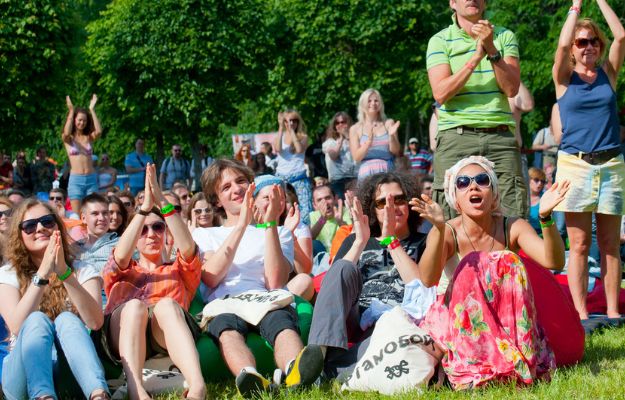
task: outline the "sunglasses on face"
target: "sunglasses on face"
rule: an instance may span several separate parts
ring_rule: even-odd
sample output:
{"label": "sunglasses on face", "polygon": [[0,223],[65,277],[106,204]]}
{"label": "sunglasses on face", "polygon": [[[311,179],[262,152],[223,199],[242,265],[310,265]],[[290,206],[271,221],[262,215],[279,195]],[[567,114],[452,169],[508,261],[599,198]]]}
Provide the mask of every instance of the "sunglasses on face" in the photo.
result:
{"label": "sunglasses on face", "polygon": [[335,123],[335,125],[347,124],[347,121],[341,120],[336,120]]}
{"label": "sunglasses on face", "polygon": [[123,205],[128,208],[128,207],[132,207],[132,203],[130,202],[123,202]]}
{"label": "sunglasses on face", "polygon": [[160,235],[164,233],[166,226],[164,222],[159,221],[149,225],[145,225],[142,227],[141,236],[145,236],[149,233],[148,232],[150,228],[155,234]]}
{"label": "sunglasses on face", "polygon": [[201,208],[193,209],[194,214],[196,215],[200,215],[203,213],[207,214],[211,214],[211,209],[207,207],[208,208]]}
{"label": "sunglasses on face", "polygon": [[61,202],[63,201],[63,197],[61,196],[50,196],[49,199],[51,201],[61,201]]}
{"label": "sunglasses on face", "polygon": [[188,200],[186,199],[190,198],[190,195],[186,194],[183,195],[179,197],[183,200]]}
{"label": "sunglasses on face", "polygon": [[535,183],[539,183],[546,184],[547,182],[546,180],[542,180],[537,178],[531,178]]}
{"label": "sunglasses on face", "polygon": [[590,44],[594,47],[599,47],[600,45],[600,41],[598,38],[594,37],[595,38],[581,38],[575,39],[574,44],[579,48],[585,48]]}
{"label": "sunglasses on face", "polygon": [[4,216],[8,218],[9,217],[11,216],[13,210],[11,209],[6,209],[8,210],[0,211],[0,218]]}
{"label": "sunglasses on face", "polygon": [[41,223],[42,226],[47,229],[53,229],[56,225],[56,221],[52,213],[44,216],[34,219],[25,220],[20,223],[19,228],[25,233],[29,235],[33,233],[37,230],[37,226]]}
{"label": "sunglasses on face", "polygon": [[[407,196],[404,194],[399,195],[393,196],[395,206],[396,205],[401,206],[407,204]],[[386,205],[386,198],[382,198],[380,199],[376,199],[374,203],[376,208],[377,209],[381,210],[382,208],[383,210]]]}
{"label": "sunglasses on face", "polygon": [[473,181],[479,186],[485,188],[490,187],[491,181],[489,175],[485,173],[481,173],[472,177],[464,175],[456,177],[456,189],[462,191],[468,189]]}

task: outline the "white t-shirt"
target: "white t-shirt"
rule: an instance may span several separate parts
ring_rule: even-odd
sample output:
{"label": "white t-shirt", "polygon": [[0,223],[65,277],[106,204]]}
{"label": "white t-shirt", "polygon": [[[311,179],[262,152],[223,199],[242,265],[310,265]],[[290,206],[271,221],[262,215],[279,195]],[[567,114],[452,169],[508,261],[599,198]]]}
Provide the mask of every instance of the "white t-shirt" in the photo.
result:
{"label": "white t-shirt", "polygon": [[[234,257],[233,262],[221,283],[203,300],[208,301],[228,295],[234,295],[249,290],[266,290],[264,272],[265,244],[265,229],[255,227],[250,224],[245,231]],[[202,252],[214,251],[218,250],[235,227],[213,227],[211,228],[196,228],[192,234],[193,238]],[[294,246],[292,233],[281,225],[278,230],[282,252],[292,267],[294,260]]]}
{"label": "white t-shirt", "polygon": [[312,240],[312,235],[309,226],[300,221],[297,227],[296,227],[294,231],[294,235],[298,240],[300,239],[311,238]]}

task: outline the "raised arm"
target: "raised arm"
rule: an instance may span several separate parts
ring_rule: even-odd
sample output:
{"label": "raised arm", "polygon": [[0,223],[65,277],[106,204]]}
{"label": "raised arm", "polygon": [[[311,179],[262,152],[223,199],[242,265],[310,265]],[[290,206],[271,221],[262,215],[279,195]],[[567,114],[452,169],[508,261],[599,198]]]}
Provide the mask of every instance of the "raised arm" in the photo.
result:
{"label": "raised arm", "polygon": [[361,203],[357,197],[346,196],[346,201],[348,208],[350,211],[353,223],[353,232],[355,235],[354,241],[350,249],[342,259],[350,261],[357,265],[361,255],[366,246],[370,236],[370,229],[368,216],[364,214]]}
{"label": "raised arm", "polygon": [[394,121],[391,119],[385,121],[385,126],[389,133],[389,150],[393,155],[398,156],[402,156],[402,147],[399,141],[398,136],[398,129],[400,125],[400,121]]}
{"label": "raised arm", "polygon": [[[176,245],[182,256],[187,261],[192,260],[196,253],[196,245],[187,226],[179,213],[175,213],[165,218],[165,221],[172,235],[175,239]],[[156,170],[154,164],[148,163],[146,171],[146,180],[149,181],[149,190],[152,196],[152,200],[161,208],[169,204],[166,198],[163,196],[162,191],[156,180]],[[148,193],[148,187],[146,184],[146,200]]]}
{"label": "raised arm", "polygon": [[350,151],[355,162],[359,162],[363,160],[367,153],[373,142],[374,137],[373,130],[369,133],[367,141],[361,145],[360,142],[360,138],[358,134],[358,128],[363,122],[354,125],[350,128],[349,137],[349,143]]}
{"label": "raised arm", "polygon": [[213,252],[206,252],[204,255],[204,260],[202,268],[202,281],[208,286],[212,288],[217,287],[225,277],[231,266],[242,239],[249,224],[251,223],[253,215],[253,206],[254,202],[253,195],[255,184],[251,183],[246,191],[241,208],[241,213],[237,223],[225,240],[217,250]]}
{"label": "raised arm", "polygon": [[570,51],[575,33],[575,27],[578,19],[582,4],[582,0],[573,0],[572,5],[572,9],[568,14],[559,36],[558,44],[555,55],[554,64],[552,72],[553,79],[556,86],[556,97],[562,96],[570,80],[573,68],[570,58]]}
{"label": "raised arm", "polygon": [[289,128],[288,132],[289,132],[291,139],[292,142],[294,147],[295,153],[299,154],[304,153],[307,147],[308,143],[308,139],[307,135],[302,135],[301,139],[295,132],[292,128]]}
{"label": "raised arm", "polygon": [[[520,80],[520,69],[518,57],[506,56],[498,61],[491,61],[498,86],[506,96],[510,98],[516,96],[519,90]],[[472,33],[478,37],[478,41],[481,41],[487,55],[493,56],[497,54],[498,50],[495,45],[493,40],[494,34],[494,26],[487,20],[481,20],[472,26]]]}
{"label": "raised arm", "polygon": [[[291,267],[289,261],[283,254],[277,225],[265,229],[265,250],[264,265],[265,285],[269,290],[282,288],[287,282]],[[263,218],[265,222],[277,222],[282,209],[281,200],[283,196],[281,187],[277,185],[273,185],[272,190],[269,196],[269,204]]]}
{"label": "raised arm", "polygon": [[453,74],[449,64],[440,64],[428,69],[428,76],[434,99],[442,105],[455,96],[466,84],[472,75],[474,70],[480,63],[486,54],[481,41],[477,41],[475,53],[462,68]]}
{"label": "raised arm", "polygon": [[89,109],[94,125],[94,131],[90,133],[92,141],[97,139],[101,136],[102,130],[100,123],[95,111],[95,106],[97,102],[97,97],[94,93],[90,102]]}
{"label": "raised arm", "polygon": [[616,88],[616,83],[620,69],[623,63],[625,55],[625,30],[620,20],[609,5],[606,0],[597,0],[597,3],[614,37],[610,47],[607,62],[605,66],[613,88]]}
{"label": "raised arm", "polygon": [[328,155],[331,159],[335,161],[339,159],[340,155],[340,151],[342,147],[344,139],[343,135],[340,135],[340,137],[337,142],[336,140],[336,145],[332,147],[328,144],[327,146],[323,146],[324,153]]}
{"label": "raised arm", "polygon": [[[515,237],[517,237],[516,242],[519,248],[523,250],[528,256],[546,268],[551,269],[559,270],[563,268],[565,263],[565,249],[564,244],[555,224],[552,220],[549,226],[542,227],[543,238],[540,238],[526,220],[518,219],[511,224],[511,236],[513,245]],[[564,198],[569,188],[570,182],[565,180],[565,181],[555,183],[541,196],[539,207],[539,217],[544,218],[551,216],[553,210]]]}
{"label": "raised arm", "polygon": [[72,139],[73,126],[74,112],[74,107],[72,102],[70,96],[66,96],[66,103],[68,108],[68,112],[62,135],[63,142],[67,143],[71,143]]}
{"label": "raised arm", "polygon": [[278,132],[274,140],[274,146],[273,146],[276,153],[277,154],[281,152],[282,150],[282,140],[284,125],[284,119],[283,114],[281,111],[278,115]]}
{"label": "raised arm", "polygon": [[444,215],[441,207],[426,195],[421,195],[422,199],[413,198],[410,202],[413,211],[419,212],[420,216],[432,223],[433,227],[430,231],[427,238],[425,250],[419,262],[419,268],[420,278],[423,284],[427,287],[431,287],[438,284],[443,271],[444,266],[453,249],[453,242],[451,246],[447,239],[447,228],[444,222]]}
{"label": "raised arm", "polygon": [[300,212],[296,201],[288,212],[283,225],[292,232],[294,240],[295,270],[299,273],[310,273],[312,269],[312,238],[309,237],[297,238],[295,233],[300,221]]}

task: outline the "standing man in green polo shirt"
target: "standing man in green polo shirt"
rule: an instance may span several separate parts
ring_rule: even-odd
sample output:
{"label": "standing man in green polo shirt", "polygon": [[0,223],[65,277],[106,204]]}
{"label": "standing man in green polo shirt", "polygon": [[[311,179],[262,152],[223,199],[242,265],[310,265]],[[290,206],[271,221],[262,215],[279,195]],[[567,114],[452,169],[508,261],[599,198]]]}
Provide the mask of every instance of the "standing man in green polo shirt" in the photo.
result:
{"label": "standing man in green polo shirt", "polygon": [[494,162],[500,188],[501,204],[505,214],[510,216],[527,217],[528,212],[526,191],[521,168],[520,152],[514,135],[515,123],[508,101],[508,97],[513,97],[518,93],[520,82],[519,49],[514,33],[502,27],[494,26],[483,16],[486,6],[486,0],[450,0],[450,5],[454,12],[451,25],[434,35],[429,41],[426,60],[429,78],[435,100],[442,106],[438,109],[438,131],[434,164],[434,200],[443,207],[447,218],[455,217],[455,213],[445,202],[443,184],[445,171],[459,160],[471,155],[481,155]]}

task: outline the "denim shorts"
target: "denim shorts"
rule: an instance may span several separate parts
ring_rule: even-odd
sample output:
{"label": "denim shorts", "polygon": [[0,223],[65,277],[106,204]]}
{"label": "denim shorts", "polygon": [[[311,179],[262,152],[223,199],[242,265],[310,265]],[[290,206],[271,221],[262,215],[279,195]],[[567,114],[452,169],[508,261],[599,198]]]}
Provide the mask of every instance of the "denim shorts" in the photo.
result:
{"label": "denim shorts", "polygon": [[556,181],[570,180],[570,187],[564,199],[555,209],[556,211],[573,212],[593,212],[610,215],[625,215],[625,164],[623,155],[619,155],[602,164],[593,165],[573,155],[559,150],[557,164]]}
{"label": "denim shorts", "polygon": [[81,174],[70,174],[68,185],[68,195],[71,200],[81,200],[88,195],[98,191],[97,174],[93,173],[94,174],[79,175]]}

